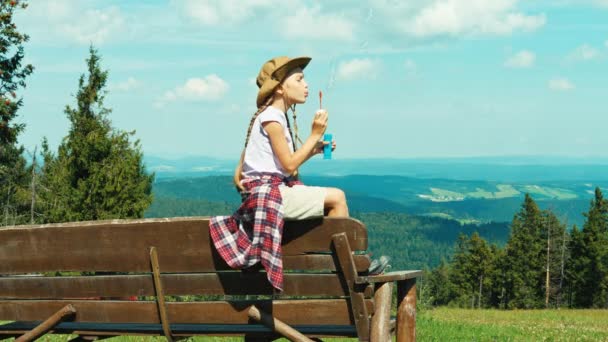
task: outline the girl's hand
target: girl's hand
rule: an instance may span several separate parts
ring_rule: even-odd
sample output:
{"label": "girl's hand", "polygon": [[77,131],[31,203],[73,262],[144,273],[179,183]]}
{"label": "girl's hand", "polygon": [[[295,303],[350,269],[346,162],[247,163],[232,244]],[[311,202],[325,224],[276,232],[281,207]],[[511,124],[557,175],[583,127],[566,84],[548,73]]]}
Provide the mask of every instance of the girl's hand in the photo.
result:
{"label": "girl's hand", "polygon": [[[317,142],[317,144],[313,150],[312,154],[315,155],[324,153],[324,146],[331,144],[329,143],[331,142],[321,140]],[[332,148],[332,152],[334,151],[336,147],[336,143],[335,140],[332,140],[331,143]]]}
{"label": "girl's hand", "polygon": [[319,109],[315,114],[312,125],[311,135],[319,137],[321,137],[324,133],[327,127],[328,115],[327,111],[322,109]]}

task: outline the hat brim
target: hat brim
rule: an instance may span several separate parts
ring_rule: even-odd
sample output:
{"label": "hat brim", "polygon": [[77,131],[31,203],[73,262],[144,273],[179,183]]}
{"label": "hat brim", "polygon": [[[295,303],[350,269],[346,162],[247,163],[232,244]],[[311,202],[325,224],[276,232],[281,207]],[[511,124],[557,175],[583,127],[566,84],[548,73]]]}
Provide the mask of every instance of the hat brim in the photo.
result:
{"label": "hat brim", "polygon": [[304,69],[308,65],[311,60],[311,57],[298,57],[291,59],[286,63],[278,68],[273,72],[273,78],[281,82],[284,80],[288,73],[294,69],[300,67],[298,68]]}
{"label": "hat brim", "polygon": [[283,65],[276,69],[272,74],[272,78],[268,80],[260,87],[256,101],[258,108],[261,107],[268,97],[272,94],[275,89],[285,78],[290,71],[296,68],[304,69],[308,65],[311,60],[311,57],[297,57],[292,59],[291,59]]}

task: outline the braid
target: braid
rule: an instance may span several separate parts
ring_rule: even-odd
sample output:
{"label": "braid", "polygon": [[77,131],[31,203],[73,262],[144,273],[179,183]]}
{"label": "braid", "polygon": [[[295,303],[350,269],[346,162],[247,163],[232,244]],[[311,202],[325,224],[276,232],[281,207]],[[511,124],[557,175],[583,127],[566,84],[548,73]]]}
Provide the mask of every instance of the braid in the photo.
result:
{"label": "braid", "polygon": [[[294,138],[294,136],[291,128],[290,121],[288,117],[287,113],[285,113],[285,118],[287,123],[287,127],[292,141],[292,144],[294,152],[295,152],[297,147],[296,145],[296,141]],[[297,135],[297,130],[296,132],[296,137]]]}
{"label": "braid", "polygon": [[257,117],[269,106],[272,101],[272,97],[269,97],[268,99],[253,115],[248,128],[246,139],[244,147],[245,148],[247,147],[250,135],[254,124]]}
{"label": "braid", "polygon": [[[300,145],[303,145],[303,143],[299,136],[298,131],[297,121],[296,110],[295,111],[296,106],[295,104],[291,107],[292,113],[292,115],[294,123],[295,139],[293,139],[294,138],[292,134],[292,138],[292,139],[294,142],[294,151],[296,150],[296,146],[295,142],[297,141]],[[289,129],[291,135],[291,128],[289,125],[289,120],[287,120]]]}

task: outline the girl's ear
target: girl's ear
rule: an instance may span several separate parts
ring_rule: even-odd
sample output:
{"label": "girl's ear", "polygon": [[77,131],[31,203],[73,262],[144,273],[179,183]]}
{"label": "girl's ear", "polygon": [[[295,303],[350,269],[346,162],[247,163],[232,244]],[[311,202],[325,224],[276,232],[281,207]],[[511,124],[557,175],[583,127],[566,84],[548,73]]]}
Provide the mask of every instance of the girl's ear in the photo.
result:
{"label": "girl's ear", "polygon": [[275,93],[279,95],[283,95],[284,93],[284,91],[282,85],[280,85],[276,88]]}

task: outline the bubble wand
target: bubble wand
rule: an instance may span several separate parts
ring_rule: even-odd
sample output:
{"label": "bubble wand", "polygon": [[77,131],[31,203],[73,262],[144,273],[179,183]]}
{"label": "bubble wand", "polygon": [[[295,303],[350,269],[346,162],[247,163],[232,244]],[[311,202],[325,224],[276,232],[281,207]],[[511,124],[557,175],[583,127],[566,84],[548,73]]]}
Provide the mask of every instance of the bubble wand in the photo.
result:
{"label": "bubble wand", "polygon": [[[327,140],[328,144],[323,146],[324,159],[331,159],[332,153],[332,134],[326,133],[325,132],[323,139],[324,143]],[[323,108],[322,103],[323,94],[322,91],[319,91],[319,100],[320,110]]]}

